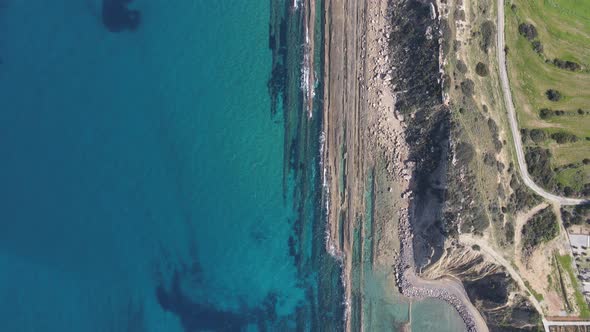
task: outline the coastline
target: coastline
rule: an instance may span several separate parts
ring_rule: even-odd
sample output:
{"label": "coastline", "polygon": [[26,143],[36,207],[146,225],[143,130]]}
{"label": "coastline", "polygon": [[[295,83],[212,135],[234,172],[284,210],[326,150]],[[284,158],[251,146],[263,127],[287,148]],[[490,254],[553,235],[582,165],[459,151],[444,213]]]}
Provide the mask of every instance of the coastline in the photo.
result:
{"label": "coastline", "polygon": [[[322,150],[323,165],[324,199],[327,214],[326,249],[341,261],[343,269],[342,281],[345,288],[345,325],[347,331],[364,327],[368,318],[359,289],[368,270],[356,267],[361,263],[370,262],[370,268],[384,272],[387,277],[386,292],[397,293],[412,299],[436,298],[443,300],[457,310],[469,331],[488,331],[483,318],[471,303],[460,282],[451,279],[425,280],[417,275],[415,265],[412,220],[416,206],[413,201],[415,184],[415,163],[410,160],[410,150],[406,141],[408,123],[396,108],[396,98],[393,91],[396,81],[388,40],[392,29],[388,22],[391,8],[389,1],[377,1],[365,7],[345,4],[327,0],[325,4],[326,26],[325,36],[324,119],[322,132],[325,146]],[[366,182],[371,173],[371,186]],[[372,196],[367,201],[367,191]],[[401,295],[399,301],[407,301]],[[365,212],[371,208],[371,215]]]}

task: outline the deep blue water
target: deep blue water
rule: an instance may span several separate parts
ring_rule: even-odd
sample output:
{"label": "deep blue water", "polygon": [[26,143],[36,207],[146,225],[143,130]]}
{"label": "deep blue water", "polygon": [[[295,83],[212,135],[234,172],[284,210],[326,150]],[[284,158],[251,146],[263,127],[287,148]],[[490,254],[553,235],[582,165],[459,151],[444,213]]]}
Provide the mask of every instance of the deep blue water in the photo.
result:
{"label": "deep blue water", "polygon": [[[120,13],[104,22],[102,1],[34,1],[0,0],[0,275],[0,323],[2,331],[136,331],[271,330],[315,329],[321,320],[326,331],[340,325],[342,312],[337,265],[322,251],[323,228],[318,196],[318,130],[321,118],[307,119],[301,108],[299,85],[301,15],[280,1],[178,1],[136,0]],[[269,31],[275,41],[269,46]]]}

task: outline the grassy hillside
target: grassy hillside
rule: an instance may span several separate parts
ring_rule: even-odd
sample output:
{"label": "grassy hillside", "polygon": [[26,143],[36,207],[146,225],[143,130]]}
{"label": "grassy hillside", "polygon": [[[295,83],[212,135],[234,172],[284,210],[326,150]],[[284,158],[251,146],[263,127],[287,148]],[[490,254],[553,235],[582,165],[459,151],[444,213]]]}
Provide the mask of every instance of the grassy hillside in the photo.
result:
{"label": "grassy hillside", "polygon": [[[536,179],[548,189],[572,195],[588,196],[590,189],[590,166],[584,165],[583,160],[590,157],[590,1],[568,0],[514,0],[506,5],[506,39],[508,50],[508,69],[515,104],[521,128],[528,129],[539,129],[545,132],[545,136],[532,141],[528,135],[523,135],[526,146],[547,149],[550,153],[548,172],[531,172],[536,173],[551,174],[551,178]],[[556,91],[558,96],[550,95],[549,90]]]}

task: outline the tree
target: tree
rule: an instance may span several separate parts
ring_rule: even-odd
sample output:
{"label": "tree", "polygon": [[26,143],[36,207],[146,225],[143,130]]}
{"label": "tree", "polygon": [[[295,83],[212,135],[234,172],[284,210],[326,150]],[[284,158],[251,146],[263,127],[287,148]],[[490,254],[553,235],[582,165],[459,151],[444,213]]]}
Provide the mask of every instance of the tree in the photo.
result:
{"label": "tree", "polygon": [[562,99],[562,96],[560,92],[554,89],[550,89],[546,91],[546,95],[549,100],[555,102],[556,102]]}
{"label": "tree", "polygon": [[537,40],[536,40],[532,42],[532,46],[534,51],[539,54],[542,54],[544,50],[543,46],[541,42]]}
{"label": "tree", "polygon": [[493,41],[495,34],[495,26],[493,22],[488,20],[483,23],[482,22],[481,29],[482,37],[481,44],[480,46],[483,52],[487,53],[489,48],[491,45]]}
{"label": "tree", "polygon": [[476,66],[476,72],[478,75],[483,77],[488,76],[489,72],[487,67],[484,63],[480,62],[478,62]]}
{"label": "tree", "polygon": [[532,41],[538,37],[538,33],[534,25],[526,23],[521,23],[518,29],[520,34],[527,39],[527,40]]}
{"label": "tree", "polygon": [[559,227],[556,216],[552,211],[551,207],[547,207],[533,216],[524,226],[522,231],[523,239],[523,249],[531,249],[539,245],[539,244],[547,242],[555,238],[559,232]]}
{"label": "tree", "polygon": [[473,95],[474,89],[474,83],[472,80],[468,79],[464,80],[466,81],[461,82],[461,89],[464,95],[468,97],[470,97]]}
{"label": "tree", "polygon": [[574,142],[578,141],[578,137],[572,134],[565,132],[558,132],[551,134],[551,136],[549,136],[559,144],[571,143]]}
{"label": "tree", "polygon": [[544,141],[547,137],[545,131],[538,129],[532,129],[529,133],[530,138],[537,144]]}

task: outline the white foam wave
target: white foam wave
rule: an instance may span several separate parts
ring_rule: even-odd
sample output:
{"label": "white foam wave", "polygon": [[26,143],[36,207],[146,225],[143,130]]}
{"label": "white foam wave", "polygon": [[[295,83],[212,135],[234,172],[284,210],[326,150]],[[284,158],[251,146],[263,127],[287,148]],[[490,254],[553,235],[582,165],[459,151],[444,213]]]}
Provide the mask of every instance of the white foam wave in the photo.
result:
{"label": "white foam wave", "polygon": [[312,63],[312,58],[310,42],[310,33],[308,24],[305,24],[305,41],[303,45],[303,56],[301,68],[301,88],[303,92],[304,96],[304,104],[309,118],[312,118],[313,114],[313,111],[310,106],[312,105],[310,101],[315,97],[315,82],[312,82],[312,77],[314,77],[315,72],[313,72]]}

